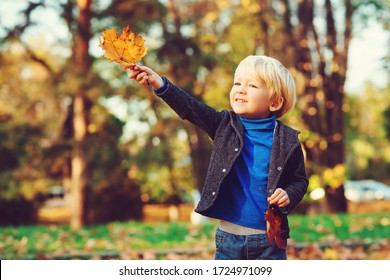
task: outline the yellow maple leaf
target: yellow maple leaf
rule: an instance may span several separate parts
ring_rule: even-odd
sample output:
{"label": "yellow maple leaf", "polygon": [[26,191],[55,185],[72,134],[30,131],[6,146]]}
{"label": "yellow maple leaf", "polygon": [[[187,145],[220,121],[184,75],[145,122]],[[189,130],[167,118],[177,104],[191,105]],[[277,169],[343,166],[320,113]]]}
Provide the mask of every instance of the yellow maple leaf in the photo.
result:
{"label": "yellow maple leaf", "polygon": [[119,36],[114,28],[107,30],[101,34],[102,39],[99,37],[100,46],[105,52],[105,56],[109,61],[118,63],[125,71],[125,68],[132,65],[141,60],[145,56],[147,52],[147,48],[144,47],[145,40],[139,35],[132,32],[128,26],[124,28]]}

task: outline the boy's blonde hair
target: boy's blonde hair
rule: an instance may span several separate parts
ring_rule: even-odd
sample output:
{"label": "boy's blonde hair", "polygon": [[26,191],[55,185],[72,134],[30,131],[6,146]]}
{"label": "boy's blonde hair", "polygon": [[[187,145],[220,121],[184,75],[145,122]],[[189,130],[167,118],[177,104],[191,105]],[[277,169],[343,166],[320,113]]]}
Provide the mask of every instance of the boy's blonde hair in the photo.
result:
{"label": "boy's blonde hair", "polygon": [[295,105],[296,99],[296,92],[294,79],[286,68],[277,60],[268,56],[254,55],[250,55],[241,61],[237,67],[235,73],[242,71],[250,75],[253,74],[258,78],[263,81],[270,92],[269,99],[279,98],[283,98],[284,101],[282,106],[276,113],[278,118],[291,111]]}

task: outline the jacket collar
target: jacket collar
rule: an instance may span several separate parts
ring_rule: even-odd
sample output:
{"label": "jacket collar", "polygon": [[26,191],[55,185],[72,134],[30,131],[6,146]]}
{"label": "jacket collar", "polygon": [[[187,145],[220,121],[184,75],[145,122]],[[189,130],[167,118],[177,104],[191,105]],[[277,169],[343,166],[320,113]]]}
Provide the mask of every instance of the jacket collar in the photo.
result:
{"label": "jacket collar", "polygon": [[242,146],[243,144],[243,140],[244,128],[240,120],[239,121],[239,116],[233,111],[229,111],[231,123],[232,126],[236,132],[238,136],[240,141],[240,145]]}
{"label": "jacket collar", "polygon": [[[278,143],[272,146],[271,158],[281,158],[279,159],[287,158],[288,154],[294,149],[297,144],[299,144],[298,137],[299,131],[291,128],[285,125],[279,120],[277,120],[274,133],[274,143]],[[244,132],[244,128],[240,120],[238,115],[233,111],[229,111],[232,126],[238,135],[238,136],[242,145],[243,141],[242,136]]]}

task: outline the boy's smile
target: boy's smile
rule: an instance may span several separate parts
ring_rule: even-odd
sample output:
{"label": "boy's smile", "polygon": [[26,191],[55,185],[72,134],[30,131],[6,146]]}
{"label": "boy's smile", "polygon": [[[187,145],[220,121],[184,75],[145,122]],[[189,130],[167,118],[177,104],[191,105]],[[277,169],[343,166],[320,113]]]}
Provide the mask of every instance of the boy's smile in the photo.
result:
{"label": "boy's smile", "polygon": [[235,102],[242,103],[247,103],[247,101],[243,99],[239,98],[237,98],[236,97]]}

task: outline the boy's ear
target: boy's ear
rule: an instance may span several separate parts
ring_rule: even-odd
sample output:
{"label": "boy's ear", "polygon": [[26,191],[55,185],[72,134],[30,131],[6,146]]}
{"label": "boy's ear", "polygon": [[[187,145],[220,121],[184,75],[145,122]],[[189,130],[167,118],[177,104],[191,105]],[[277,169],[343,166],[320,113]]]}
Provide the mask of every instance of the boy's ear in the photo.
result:
{"label": "boy's ear", "polygon": [[282,105],[283,105],[284,101],[283,97],[279,97],[274,98],[273,102],[270,104],[269,109],[272,112],[276,112],[281,109]]}

